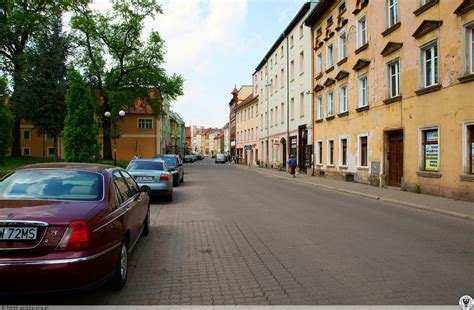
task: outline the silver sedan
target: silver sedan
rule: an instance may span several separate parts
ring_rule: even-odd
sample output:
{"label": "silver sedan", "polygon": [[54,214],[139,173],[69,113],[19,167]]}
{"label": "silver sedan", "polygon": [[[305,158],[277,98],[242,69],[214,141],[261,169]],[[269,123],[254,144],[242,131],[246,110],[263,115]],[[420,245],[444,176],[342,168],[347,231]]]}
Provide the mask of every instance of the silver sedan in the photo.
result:
{"label": "silver sedan", "polygon": [[126,169],[135,179],[141,188],[147,187],[149,196],[152,197],[165,196],[168,201],[172,201],[173,193],[173,176],[171,171],[166,162],[159,160],[136,159],[131,161]]}

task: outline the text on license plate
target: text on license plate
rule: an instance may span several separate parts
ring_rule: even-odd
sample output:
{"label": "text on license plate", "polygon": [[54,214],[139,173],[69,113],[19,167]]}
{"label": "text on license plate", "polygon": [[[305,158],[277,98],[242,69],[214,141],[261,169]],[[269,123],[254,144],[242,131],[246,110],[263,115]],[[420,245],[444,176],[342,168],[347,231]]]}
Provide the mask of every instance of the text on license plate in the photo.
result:
{"label": "text on license plate", "polygon": [[37,228],[35,227],[0,227],[0,240],[35,240],[37,236]]}
{"label": "text on license plate", "polygon": [[135,179],[138,181],[153,181],[154,177],[150,176],[140,176]]}

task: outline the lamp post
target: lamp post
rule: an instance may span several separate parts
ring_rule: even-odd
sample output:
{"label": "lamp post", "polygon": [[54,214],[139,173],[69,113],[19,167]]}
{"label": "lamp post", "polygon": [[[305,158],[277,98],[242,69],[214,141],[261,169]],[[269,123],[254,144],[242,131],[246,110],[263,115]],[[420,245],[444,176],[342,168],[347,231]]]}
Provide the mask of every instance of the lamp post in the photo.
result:
{"label": "lamp post", "polygon": [[[107,110],[104,114],[105,117],[110,118],[111,118],[112,127],[114,131],[114,132],[112,135],[114,142],[114,165],[117,166],[117,158],[116,154],[117,148],[116,142],[117,134],[116,130],[117,124],[116,126],[117,117],[112,117],[112,113],[108,111]],[[120,118],[124,117],[126,113],[125,112],[124,110],[120,110],[118,113],[118,117]]]}

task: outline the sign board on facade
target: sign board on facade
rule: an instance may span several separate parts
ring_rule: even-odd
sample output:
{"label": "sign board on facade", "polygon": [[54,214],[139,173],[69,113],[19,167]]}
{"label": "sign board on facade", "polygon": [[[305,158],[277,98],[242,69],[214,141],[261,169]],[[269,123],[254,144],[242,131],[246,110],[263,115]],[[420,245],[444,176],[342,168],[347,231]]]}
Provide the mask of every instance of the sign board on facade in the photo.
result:
{"label": "sign board on facade", "polygon": [[252,150],[253,149],[252,145],[245,145],[244,148],[246,150]]}
{"label": "sign board on facade", "polygon": [[230,145],[233,146],[237,145],[236,144],[236,142],[235,141],[231,141]]}
{"label": "sign board on facade", "polygon": [[439,151],[438,144],[427,144],[429,145],[425,145],[425,170],[430,171],[438,171],[439,157]]}
{"label": "sign board on facade", "polygon": [[380,174],[380,162],[371,162],[371,173],[374,174]]}

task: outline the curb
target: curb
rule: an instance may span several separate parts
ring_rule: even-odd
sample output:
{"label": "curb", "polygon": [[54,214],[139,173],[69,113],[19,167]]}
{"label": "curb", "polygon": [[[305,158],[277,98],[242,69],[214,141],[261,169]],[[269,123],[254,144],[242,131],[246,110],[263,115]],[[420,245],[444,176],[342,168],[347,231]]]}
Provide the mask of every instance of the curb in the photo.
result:
{"label": "curb", "polygon": [[331,186],[324,185],[300,180],[293,179],[278,175],[262,172],[264,171],[253,170],[246,167],[240,167],[237,165],[235,165],[236,168],[253,172],[273,177],[308,185],[325,189],[354,195],[370,199],[377,200],[398,205],[417,209],[440,214],[453,217],[460,218],[465,220],[474,221],[474,216],[469,215],[456,212],[452,211],[444,210],[427,206],[409,202],[395,199],[387,198],[375,195],[358,192],[350,190],[342,189]]}

